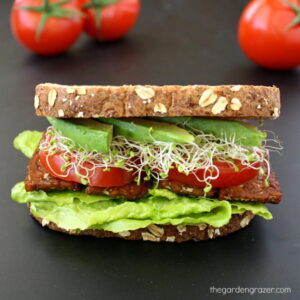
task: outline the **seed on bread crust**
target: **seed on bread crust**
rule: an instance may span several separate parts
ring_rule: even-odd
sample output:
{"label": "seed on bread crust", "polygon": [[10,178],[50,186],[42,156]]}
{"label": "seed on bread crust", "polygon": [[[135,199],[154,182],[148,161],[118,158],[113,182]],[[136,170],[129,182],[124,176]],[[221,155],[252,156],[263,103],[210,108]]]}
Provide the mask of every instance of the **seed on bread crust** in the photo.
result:
{"label": "seed on bread crust", "polygon": [[240,226],[243,228],[248,225],[251,219],[247,216],[243,218],[240,223]]}
{"label": "seed on bread crust", "polygon": [[83,118],[84,116],[83,112],[79,112],[76,117],[79,118]]}
{"label": "seed on bread crust", "polygon": [[153,234],[146,232],[142,232],[141,235],[142,235],[142,239],[145,241],[152,241],[159,242],[160,240],[160,238],[153,235]]}
{"label": "seed on bread crust", "polygon": [[238,98],[234,98],[231,100],[231,104],[230,106],[232,110],[236,111],[240,110],[241,106],[242,106],[240,100]]}
{"label": "seed on bread crust", "polygon": [[87,93],[86,88],[82,87],[78,87],[77,90],[78,95],[86,95]]}
{"label": "seed on bread crust", "polygon": [[43,218],[41,223],[43,227],[44,227],[49,224],[49,221],[45,219],[44,220]]}
{"label": "seed on bread crust", "polygon": [[144,100],[149,99],[153,97],[154,97],[155,93],[155,91],[151,88],[144,87],[140,86],[135,89],[136,94],[142,99]]}
{"label": "seed on bread crust", "polygon": [[35,109],[38,109],[40,100],[39,101],[39,96],[37,95],[35,95],[34,100],[34,105]]}
{"label": "seed on bread crust", "polygon": [[231,91],[236,92],[238,92],[241,88],[243,86],[239,85],[234,85],[236,86],[231,87]]}
{"label": "seed on bread crust", "polygon": [[54,106],[57,96],[57,91],[54,89],[50,89],[49,93],[48,94],[48,104],[52,107]]}
{"label": "seed on bread crust", "polygon": [[154,108],[154,112],[164,114],[167,112],[166,106],[164,104],[160,103],[159,103],[155,105]]}
{"label": "seed on bread crust", "polygon": [[201,106],[200,104],[201,107],[205,107],[215,103],[218,97],[218,95],[216,94],[212,94],[204,103],[203,102]]}
{"label": "seed on bread crust", "polygon": [[174,236],[169,236],[166,238],[166,242],[175,242],[176,237]]}
{"label": "seed on bread crust", "polygon": [[222,97],[219,97],[217,102],[216,102],[212,108],[212,114],[216,115],[219,114],[225,110],[228,104],[228,99],[227,101],[226,97],[220,96]]}
{"label": "seed on bread crust", "polygon": [[164,233],[164,229],[163,228],[153,224],[150,224],[147,228],[150,232],[151,233],[156,236],[158,237],[162,237]]}
{"label": "seed on bread crust", "polygon": [[274,117],[276,118],[279,117],[279,110],[276,106],[274,109],[273,116]]}
{"label": "seed on bread crust", "polygon": [[129,231],[121,231],[123,232],[119,232],[119,235],[122,237],[127,237],[131,235]]}
{"label": "seed on bread crust", "polygon": [[212,104],[216,101],[218,96],[215,94],[214,93],[213,89],[208,89],[204,91],[199,100],[199,106],[204,107],[208,106]]}
{"label": "seed on bread crust", "polygon": [[64,111],[61,109],[59,109],[58,112],[58,116],[60,117],[64,117]]}
{"label": "seed on bread crust", "polygon": [[207,224],[202,224],[198,225],[199,230],[201,230],[201,231],[206,229],[207,228]]}
{"label": "seed on bread crust", "polygon": [[218,229],[215,229],[215,235],[217,235],[217,236],[221,234],[220,229],[216,228]]}
{"label": "seed on bread crust", "polygon": [[210,228],[207,230],[208,236],[211,240],[214,236],[214,229]]}
{"label": "seed on bread crust", "polygon": [[187,229],[185,225],[180,225],[176,227],[178,228],[177,229],[180,234],[181,234],[187,230],[185,229]]}
{"label": "seed on bread crust", "polygon": [[76,92],[77,91],[73,88],[67,88],[66,91],[68,94],[71,94]]}

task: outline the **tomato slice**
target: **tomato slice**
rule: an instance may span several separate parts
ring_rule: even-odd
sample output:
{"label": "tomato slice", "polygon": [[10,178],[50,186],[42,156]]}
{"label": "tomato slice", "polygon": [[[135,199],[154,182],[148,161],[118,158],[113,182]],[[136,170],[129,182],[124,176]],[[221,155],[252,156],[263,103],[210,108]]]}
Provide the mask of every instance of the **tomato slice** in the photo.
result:
{"label": "tomato slice", "polygon": [[[110,167],[109,171],[102,167],[97,167],[91,170],[92,164],[87,162],[83,163],[81,168],[78,168],[78,172],[84,176],[89,178],[89,184],[87,185],[98,187],[111,187],[122,186],[130,183],[134,181],[134,172],[129,172],[121,168],[114,167]],[[76,174],[74,166],[70,165],[64,170],[61,168],[66,165],[66,160],[61,156],[62,152],[58,152],[54,154],[49,155],[47,151],[39,151],[39,157],[41,162],[46,171],[53,176],[67,181],[71,181],[79,183],[83,183],[82,182],[81,178]]]}
{"label": "tomato slice", "polygon": [[[234,162],[238,170],[228,163],[224,162],[215,161],[214,166],[218,168],[219,172],[218,178],[209,181],[212,186],[216,188],[220,188],[239,185],[244,183],[252,179],[257,175],[259,171],[255,169],[242,165],[239,160],[235,160]],[[205,169],[199,169],[193,174],[186,175],[180,172],[175,168],[169,171],[167,179],[171,181],[176,181],[190,186],[201,187],[206,187],[206,182],[201,182],[197,179],[204,180],[205,173]],[[214,169],[205,174],[213,177],[217,175],[217,171]],[[254,167],[259,167],[259,163],[255,163],[257,164],[253,164]]]}

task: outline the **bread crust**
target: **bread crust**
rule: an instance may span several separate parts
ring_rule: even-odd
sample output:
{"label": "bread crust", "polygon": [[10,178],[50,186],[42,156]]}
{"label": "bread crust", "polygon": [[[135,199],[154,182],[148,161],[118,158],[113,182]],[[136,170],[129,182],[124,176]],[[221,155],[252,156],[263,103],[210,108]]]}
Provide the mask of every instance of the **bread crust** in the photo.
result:
{"label": "bread crust", "polygon": [[35,104],[36,114],[40,116],[67,118],[90,118],[105,117],[109,118],[167,116],[190,116],[247,119],[274,119],[278,117],[280,113],[280,93],[278,88],[274,87],[243,85],[222,85],[218,86],[198,85],[190,85],[186,86],[174,85],[157,86],[151,85],[95,86],[70,86],[47,83],[37,85],[35,99]]}
{"label": "bread crust", "polygon": [[158,242],[182,242],[191,240],[196,241],[206,240],[224,236],[236,231],[248,225],[255,215],[251,211],[246,211],[244,214],[233,214],[230,222],[224,226],[218,228],[204,224],[196,226],[188,226],[182,225],[178,226],[168,225],[151,225],[145,228],[117,233],[103,230],[93,229],[84,230],[79,232],[73,231],[68,231],[59,227],[55,224],[46,222],[43,219],[33,216],[41,225],[53,230],[73,235],[87,235],[99,238],[122,238],[128,240],[140,240]]}

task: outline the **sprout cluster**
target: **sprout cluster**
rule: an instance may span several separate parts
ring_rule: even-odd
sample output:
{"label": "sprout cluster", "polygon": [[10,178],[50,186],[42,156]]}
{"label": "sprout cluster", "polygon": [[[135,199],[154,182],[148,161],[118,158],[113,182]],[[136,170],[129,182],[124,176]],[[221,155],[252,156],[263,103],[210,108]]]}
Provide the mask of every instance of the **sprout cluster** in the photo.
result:
{"label": "sprout cluster", "polygon": [[196,140],[192,143],[185,144],[155,141],[151,143],[142,143],[130,140],[122,136],[113,137],[110,149],[108,153],[89,152],[82,147],[78,147],[72,140],[64,136],[52,127],[49,127],[46,132],[45,138],[40,145],[40,150],[48,153],[47,158],[54,153],[58,153],[66,161],[61,171],[65,171],[65,175],[67,178],[70,167],[74,168],[76,174],[82,179],[82,183],[87,184],[97,168],[100,167],[108,171],[112,167],[122,168],[128,171],[134,171],[136,176],[136,180],[139,184],[142,175],[144,180],[154,179],[156,181],[166,178],[169,170],[175,167],[181,172],[185,174],[196,174],[197,169],[204,169],[204,178],[197,178],[200,182],[204,182],[209,186],[209,181],[218,178],[219,174],[219,169],[214,165],[214,161],[226,162],[232,165],[236,170],[237,166],[234,164],[234,160],[239,160],[243,165],[253,169],[258,169],[263,173],[262,165],[266,167],[266,183],[270,174],[269,155],[269,151],[280,151],[282,148],[276,137],[265,140],[264,145],[260,147],[246,147],[236,143],[234,139],[228,140],[225,138],[220,139],[210,134],[206,134],[199,132],[194,135]]}

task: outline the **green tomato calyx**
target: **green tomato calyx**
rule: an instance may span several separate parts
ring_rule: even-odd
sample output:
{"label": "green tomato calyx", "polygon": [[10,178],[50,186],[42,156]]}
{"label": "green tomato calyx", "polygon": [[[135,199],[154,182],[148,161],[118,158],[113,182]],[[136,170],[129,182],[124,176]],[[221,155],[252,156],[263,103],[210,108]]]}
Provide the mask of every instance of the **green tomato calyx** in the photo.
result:
{"label": "green tomato calyx", "polygon": [[62,6],[71,2],[73,0],[64,0],[52,3],[49,2],[49,0],[42,0],[42,4],[39,6],[23,6],[16,8],[20,10],[25,10],[35,12],[37,12],[41,14],[41,18],[36,31],[36,39],[37,43],[40,40],[42,32],[49,18],[53,17],[56,18],[72,18],[74,19],[78,17],[84,15],[79,11],[63,8]]}

